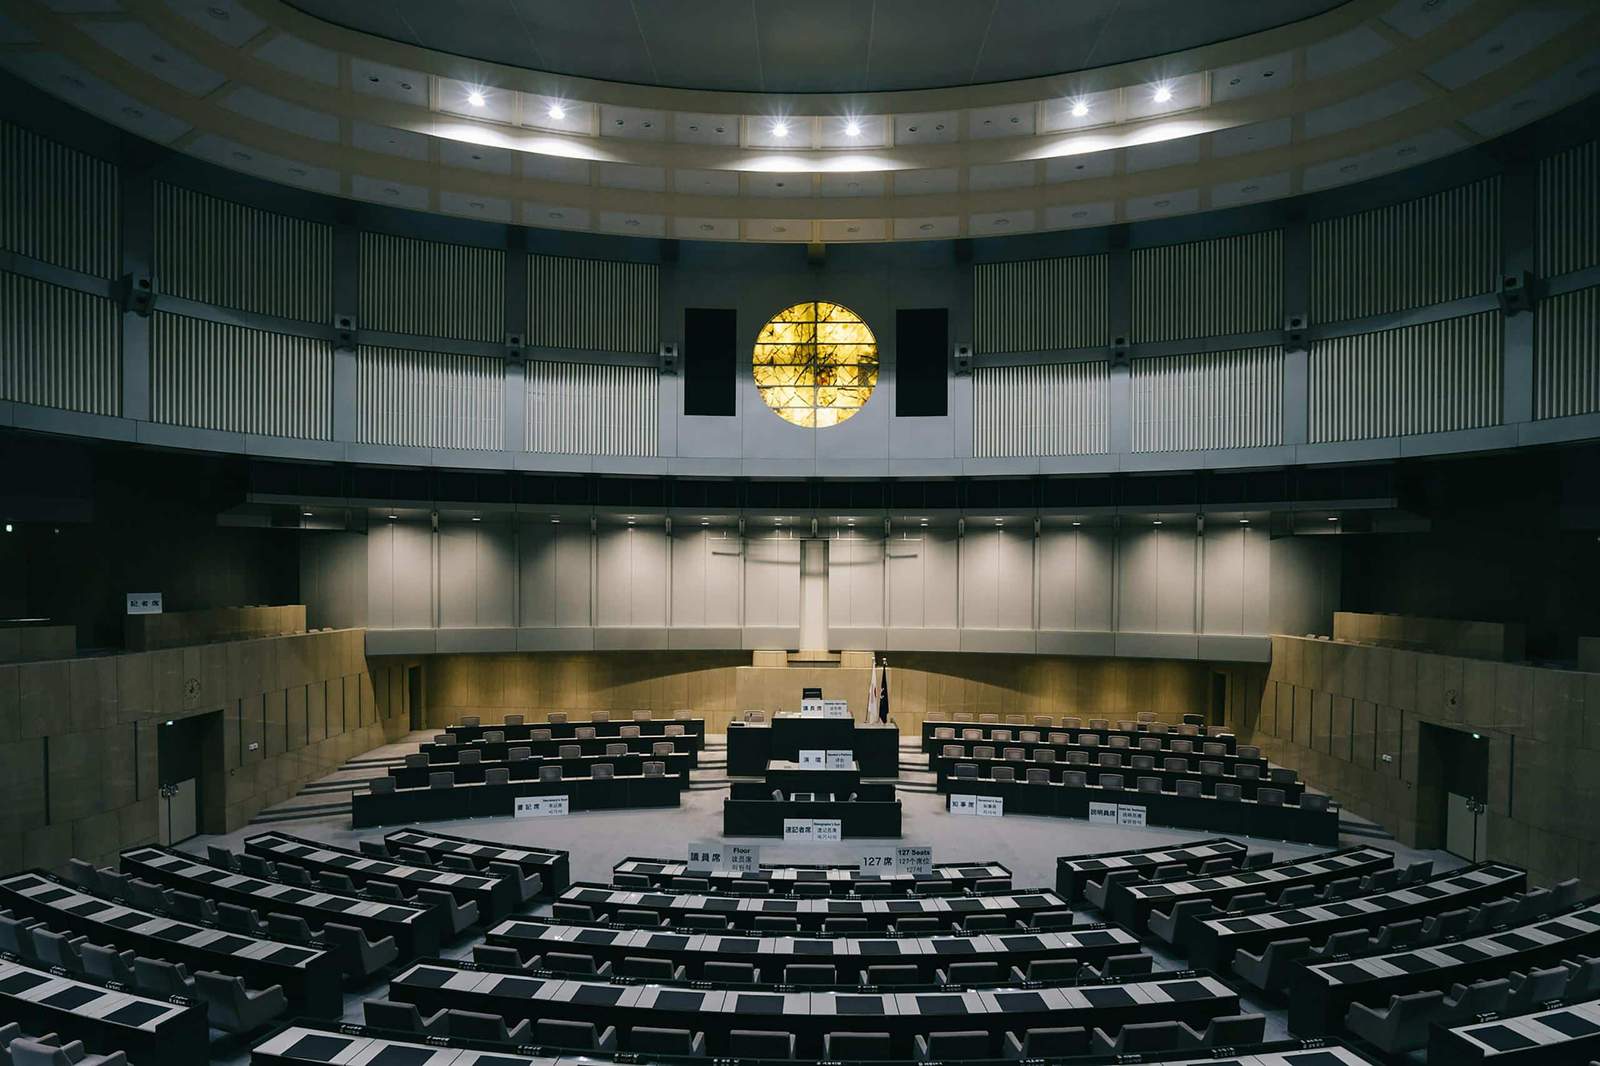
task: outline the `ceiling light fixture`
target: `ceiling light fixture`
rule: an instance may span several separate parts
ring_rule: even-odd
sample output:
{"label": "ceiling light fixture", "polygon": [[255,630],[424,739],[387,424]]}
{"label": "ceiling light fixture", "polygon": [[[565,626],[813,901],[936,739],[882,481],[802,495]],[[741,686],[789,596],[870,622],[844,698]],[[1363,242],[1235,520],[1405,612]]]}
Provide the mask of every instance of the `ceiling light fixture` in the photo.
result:
{"label": "ceiling light fixture", "polygon": [[471,517],[471,521],[476,522],[481,522],[481,516],[475,515]]}
{"label": "ceiling light fixture", "polygon": [[392,513],[386,516],[389,521],[397,520],[398,516]]}
{"label": "ceiling light fixture", "polygon": [[1153,521],[1153,525],[1160,526],[1164,524],[1163,520],[1157,519]]}
{"label": "ceiling light fixture", "polygon": [[1073,117],[1081,118],[1086,116],[1089,112],[1089,107],[1086,101],[1078,100],[1071,105],[1071,113]]}
{"label": "ceiling light fixture", "polygon": [[486,105],[486,99],[484,93],[478,90],[473,90],[469,92],[468,101],[471,106],[480,108]]}
{"label": "ceiling light fixture", "polygon": [[547,116],[551,119],[558,121],[564,120],[566,116],[566,110],[562,104],[558,103],[551,103],[547,109]]}
{"label": "ceiling light fixture", "polygon": [[789,127],[786,121],[778,120],[771,125],[771,132],[774,137],[781,139],[786,138],[789,133]]}
{"label": "ceiling light fixture", "polygon": [[1239,524],[1244,525],[1249,525],[1249,519],[1245,518],[1239,519]]}
{"label": "ceiling light fixture", "polygon": [[845,128],[846,135],[853,138],[860,136],[862,131],[860,125],[856,120],[851,119],[847,121]]}
{"label": "ceiling light fixture", "polygon": [[308,518],[313,517],[313,512],[309,511],[303,511],[302,513],[303,517],[307,517]]}
{"label": "ceiling light fixture", "polygon": [[1170,85],[1166,84],[1157,85],[1152,96],[1155,103],[1165,103],[1170,101],[1173,97],[1173,93]]}

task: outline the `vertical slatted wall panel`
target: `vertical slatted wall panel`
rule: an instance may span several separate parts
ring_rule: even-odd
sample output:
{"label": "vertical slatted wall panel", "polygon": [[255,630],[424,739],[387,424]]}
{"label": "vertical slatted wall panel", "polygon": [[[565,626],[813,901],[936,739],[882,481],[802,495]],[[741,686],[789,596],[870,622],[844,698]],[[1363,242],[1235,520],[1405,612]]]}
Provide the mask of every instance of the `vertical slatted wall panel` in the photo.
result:
{"label": "vertical slatted wall panel", "polygon": [[103,415],[118,416],[121,407],[120,311],[109,299],[10,273],[0,273],[0,399]]}
{"label": "vertical slatted wall panel", "polygon": [[1460,430],[1499,424],[1502,415],[1503,357],[1501,314],[1495,311],[1390,330],[1315,341],[1311,349],[1309,367],[1309,438],[1315,443]]}
{"label": "vertical slatted wall panel", "polygon": [[1134,451],[1172,451],[1273,446],[1282,443],[1282,397],[1283,353],[1280,347],[1262,347],[1216,352],[1132,360],[1131,428]]}
{"label": "vertical slatted wall panel", "polygon": [[113,165],[5,123],[0,123],[0,249],[107,279],[120,274],[118,241],[119,223],[118,169]]}
{"label": "vertical slatted wall panel", "polygon": [[497,358],[362,345],[357,354],[359,439],[366,443],[438,448],[501,449],[504,443],[504,361]]}
{"label": "vertical slatted wall panel", "polygon": [[656,456],[659,433],[658,395],[659,373],[654,367],[590,364],[532,360],[526,364],[527,388],[527,449],[531,452],[617,456]]}
{"label": "vertical slatted wall panel", "polygon": [[602,352],[654,354],[658,351],[660,269],[654,264],[533,255],[529,257],[529,342],[532,346]]}
{"label": "vertical slatted wall panel", "polygon": [[1107,310],[1107,258],[1104,254],[1014,262],[976,264],[974,271],[974,346],[977,353],[1004,353],[1046,351],[1103,345],[1108,341]]}
{"label": "vertical slatted wall panel", "polygon": [[504,339],[504,254],[502,250],[426,241],[367,232],[361,235],[361,292],[360,327],[371,330],[461,340],[500,342]]}
{"label": "vertical slatted wall panel", "polygon": [[974,456],[981,458],[1102,454],[1109,448],[1109,363],[1100,361],[974,368],[973,376]]}
{"label": "vertical slatted wall panel", "polygon": [[1282,231],[1272,230],[1189,243],[1137,249],[1132,253],[1132,341],[1147,342],[1264,331],[1282,328]]}
{"label": "vertical slatted wall panel", "polygon": [[156,186],[155,271],[162,292],[194,301],[327,325],[333,318],[333,227],[266,211],[163,183]]}
{"label": "vertical slatted wall panel", "polygon": [[1396,205],[1318,222],[1312,225],[1311,318],[1316,322],[1338,321],[1445,302],[1497,290],[1499,268],[1499,178],[1492,178]]}
{"label": "vertical slatted wall panel", "polygon": [[1539,419],[1600,412],[1600,287],[1590,287],[1543,300],[1538,306],[1536,327],[1534,417]]}
{"label": "vertical slatted wall panel", "polygon": [[1600,141],[1593,141],[1540,161],[1538,173],[1538,268],[1541,276],[1550,277],[1600,264]]}
{"label": "vertical slatted wall panel", "polygon": [[151,403],[154,422],[239,433],[321,440],[332,438],[333,347],[331,341],[268,331],[158,311],[153,320],[151,343]]}

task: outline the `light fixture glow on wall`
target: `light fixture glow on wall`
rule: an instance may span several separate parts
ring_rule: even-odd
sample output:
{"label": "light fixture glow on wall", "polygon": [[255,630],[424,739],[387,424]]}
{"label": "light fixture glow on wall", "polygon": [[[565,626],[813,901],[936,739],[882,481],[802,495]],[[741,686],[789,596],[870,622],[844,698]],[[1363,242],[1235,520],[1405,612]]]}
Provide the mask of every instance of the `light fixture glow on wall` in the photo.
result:
{"label": "light fixture glow on wall", "polygon": [[558,103],[551,103],[547,109],[547,113],[548,117],[559,122],[566,117],[566,110],[562,104]]}
{"label": "light fixture glow on wall", "polygon": [[486,99],[484,93],[478,90],[473,90],[469,92],[468,101],[473,107],[483,107],[486,103]]}
{"label": "light fixture glow on wall", "polygon": [[771,132],[774,137],[781,139],[786,138],[789,133],[789,127],[787,121],[779,119],[773,122],[771,128]]}
{"label": "light fixture glow on wall", "polygon": [[1073,117],[1081,118],[1087,116],[1089,111],[1089,107],[1086,101],[1080,99],[1074,102],[1071,107],[1071,113]]}
{"label": "light fixture glow on wall", "polygon": [[853,138],[861,136],[861,126],[856,120],[851,119],[846,122],[845,131],[846,135]]}
{"label": "light fixture glow on wall", "polygon": [[1170,84],[1163,83],[1155,87],[1153,95],[1154,102],[1159,103],[1169,102],[1172,98],[1173,94]]}

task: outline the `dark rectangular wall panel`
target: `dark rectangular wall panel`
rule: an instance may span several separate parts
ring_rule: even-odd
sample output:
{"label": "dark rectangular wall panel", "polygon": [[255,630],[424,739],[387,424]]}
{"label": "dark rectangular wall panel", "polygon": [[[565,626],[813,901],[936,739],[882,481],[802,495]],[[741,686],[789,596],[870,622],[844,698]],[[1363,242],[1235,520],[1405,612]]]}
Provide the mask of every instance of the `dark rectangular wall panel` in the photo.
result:
{"label": "dark rectangular wall panel", "polygon": [[737,313],[734,309],[686,308],[684,312],[683,351],[684,414],[695,416],[732,416],[736,415],[737,348]]}
{"label": "dark rectangular wall panel", "polygon": [[948,310],[944,308],[898,310],[896,320],[896,415],[902,417],[942,417],[948,414],[947,366],[948,332]]}

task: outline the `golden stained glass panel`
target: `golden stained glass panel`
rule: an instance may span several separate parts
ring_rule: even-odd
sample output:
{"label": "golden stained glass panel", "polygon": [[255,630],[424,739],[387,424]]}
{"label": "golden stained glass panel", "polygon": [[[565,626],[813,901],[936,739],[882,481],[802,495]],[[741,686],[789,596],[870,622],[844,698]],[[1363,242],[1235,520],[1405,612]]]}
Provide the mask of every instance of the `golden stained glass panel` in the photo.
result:
{"label": "golden stained glass panel", "polygon": [[874,334],[858,314],[841,305],[821,300],[793,305],[774,316],[759,333],[752,360],[754,379],[764,402],[781,417],[795,425],[817,428],[839,424],[853,416],[869,400],[878,378],[878,354]]}

